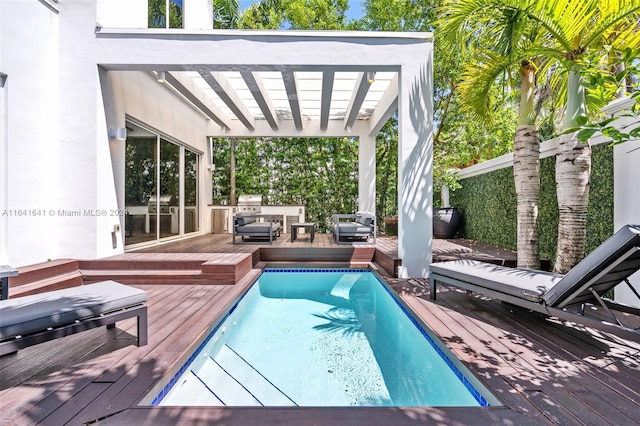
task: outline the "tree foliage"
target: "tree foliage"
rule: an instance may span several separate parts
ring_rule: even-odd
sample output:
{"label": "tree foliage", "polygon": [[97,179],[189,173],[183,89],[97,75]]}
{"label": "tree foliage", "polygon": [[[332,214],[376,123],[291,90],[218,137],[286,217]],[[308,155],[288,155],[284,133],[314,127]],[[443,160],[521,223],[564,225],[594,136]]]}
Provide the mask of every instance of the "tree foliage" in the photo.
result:
{"label": "tree foliage", "polygon": [[[239,194],[262,194],[264,204],[305,205],[307,220],[317,223],[321,230],[328,229],[331,216],[337,212],[350,213],[357,211],[358,173],[358,149],[357,140],[352,138],[292,138],[273,140],[269,138],[257,138],[253,139],[236,139],[235,147],[236,161],[236,189]],[[224,139],[215,139],[214,144],[214,157],[216,172],[214,176],[214,192],[218,199],[225,199],[229,189],[228,174],[229,142]]]}

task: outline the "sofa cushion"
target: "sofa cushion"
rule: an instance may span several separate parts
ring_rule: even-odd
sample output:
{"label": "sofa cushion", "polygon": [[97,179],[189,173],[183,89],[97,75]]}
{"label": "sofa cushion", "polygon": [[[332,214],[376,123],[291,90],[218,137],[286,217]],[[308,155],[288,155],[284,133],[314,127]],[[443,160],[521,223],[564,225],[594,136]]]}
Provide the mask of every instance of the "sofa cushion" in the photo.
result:
{"label": "sofa cushion", "polygon": [[254,217],[246,217],[239,215],[236,216],[237,225],[239,226],[243,226],[248,224],[255,223],[257,219]]}
{"label": "sofa cushion", "polygon": [[236,234],[255,235],[261,234],[268,236],[270,231],[274,232],[281,228],[279,222],[255,222],[240,226],[236,228]]}
{"label": "sofa cushion", "polygon": [[335,225],[335,232],[339,232],[340,236],[368,236],[371,230],[369,227],[357,222],[341,222]]}
{"label": "sofa cushion", "polygon": [[373,222],[373,218],[368,216],[359,216],[355,221],[365,226],[371,226],[372,222]]}

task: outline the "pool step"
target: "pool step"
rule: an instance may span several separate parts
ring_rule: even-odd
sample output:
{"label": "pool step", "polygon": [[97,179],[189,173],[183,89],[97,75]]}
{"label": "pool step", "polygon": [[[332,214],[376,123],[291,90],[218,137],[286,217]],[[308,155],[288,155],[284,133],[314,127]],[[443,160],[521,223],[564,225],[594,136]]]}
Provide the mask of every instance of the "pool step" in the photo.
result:
{"label": "pool step", "polygon": [[215,357],[215,362],[231,377],[241,384],[261,405],[268,406],[295,406],[295,403],[279,389],[232,349],[228,346],[224,345]]}
{"label": "pool step", "polygon": [[225,344],[214,358],[208,358],[195,374],[206,386],[224,405],[237,406],[295,406],[296,404],[263,376],[232,349]]}
{"label": "pool step", "polygon": [[193,372],[188,371],[162,400],[159,405],[162,406],[220,406],[224,405],[206,386]]}
{"label": "pool step", "polygon": [[297,406],[294,402],[256,370],[232,349],[224,345],[214,359],[209,357],[196,372],[188,371],[162,400],[159,405],[166,406]]}

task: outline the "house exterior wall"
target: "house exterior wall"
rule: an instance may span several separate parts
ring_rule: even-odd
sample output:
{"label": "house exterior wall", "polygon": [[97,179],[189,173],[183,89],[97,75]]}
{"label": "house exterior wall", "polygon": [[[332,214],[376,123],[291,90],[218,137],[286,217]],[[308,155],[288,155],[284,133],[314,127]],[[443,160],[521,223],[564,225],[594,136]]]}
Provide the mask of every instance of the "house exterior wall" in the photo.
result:
{"label": "house exterior wall", "polygon": [[0,73],[7,75],[3,91],[3,101],[2,131],[0,135],[0,198],[2,204],[0,214],[0,262],[17,266],[38,261],[44,261],[57,255],[57,230],[55,226],[58,202],[56,191],[58,186],[57,168],[59,131],[58,118],[58,56],[59,17],[55,10],[37,1],[8,0],[0,2]]}

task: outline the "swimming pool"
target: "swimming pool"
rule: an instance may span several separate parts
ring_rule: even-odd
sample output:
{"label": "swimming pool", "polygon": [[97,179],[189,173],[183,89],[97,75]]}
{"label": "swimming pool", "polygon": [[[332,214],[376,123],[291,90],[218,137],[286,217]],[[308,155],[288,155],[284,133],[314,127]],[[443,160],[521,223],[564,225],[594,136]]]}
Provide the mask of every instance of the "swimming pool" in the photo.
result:
{"label": "swimming pool", "polygon": [[480,406],[495,405],[499,402],[465,368],[430,331],[424,330],[375,274],[367,270],[301,270],[267,269],[208,337],[161,390],[154,395],[150,405],[173,406],[409,406]]}

